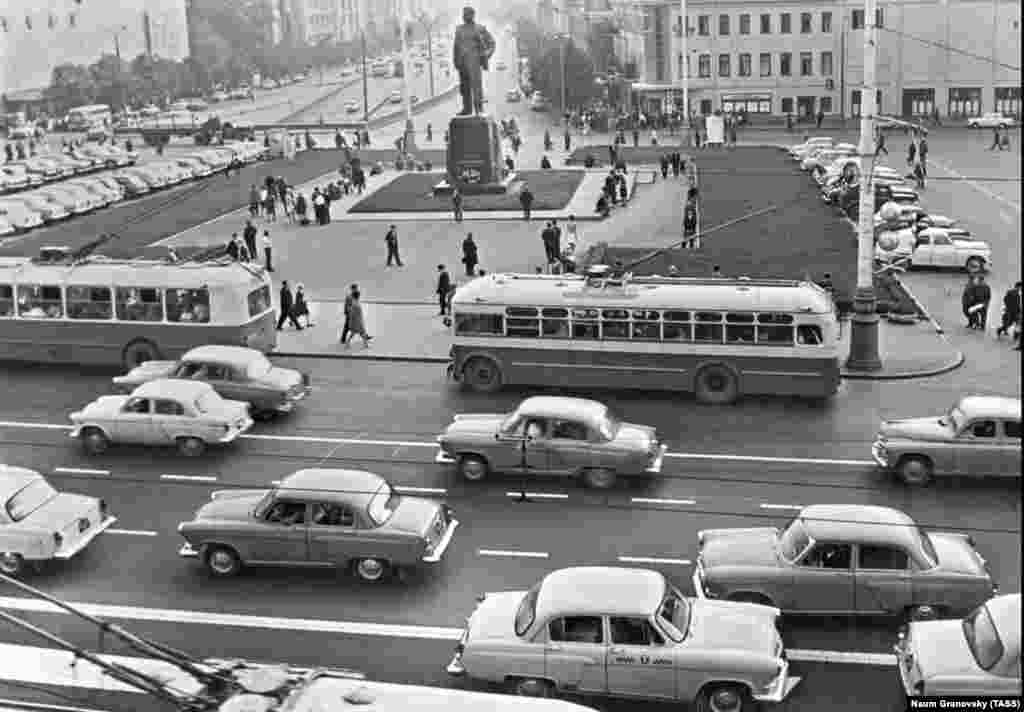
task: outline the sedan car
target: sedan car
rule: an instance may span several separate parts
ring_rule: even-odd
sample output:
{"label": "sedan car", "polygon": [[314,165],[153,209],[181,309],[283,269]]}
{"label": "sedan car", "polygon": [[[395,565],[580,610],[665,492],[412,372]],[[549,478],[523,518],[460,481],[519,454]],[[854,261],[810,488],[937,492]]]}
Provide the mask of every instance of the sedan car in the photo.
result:
{"label": "sedan car", "polygon": [[16,231],[15,227],[11,223],[6,217],[0,216],[0,236],[6,236],[14,234]]}
{"label": "sedan car", "polygon": [[[4,186],[6,190],[17,190],[24,189],[34,184],[37,185],[43,182],[42,176],[31,176],[24,166],[7,164],[8,165],[0,165],[0,172],[2,172],[4,180]],[[36,178],[35,182],[32,178]]]}
{"label": "sedan car", "polygon": [[578,567],[553,571],[528,591],[490,593],[480,597],[447,670],[449,674],[508,685],[521,695],[546,696],[554,690],[644,700],[694,702],[698,710],[745,710],[759,702],[781,702],[800,681],[790,677],[783,642],[776,626],[779,609],[755,604],[688,599],[659,572],[640,569],[601,567]]}
{"label": "sedan car", "polygon": [[73,182],[62,182],[51,187],[50,194],[56,194],[60,193],[73,198],[80,203],[84,203],[87,211],[98,209],[104,205],[104,200],[97,194]]}
{"label": "sedan car", "polygon": [[175,445],[184,456],[199,456],[210,443],[230,443],[253,426],[247,403],[223,399],[209,384],[177,379],[159,379],[140,386],[129,395],[101,396],[81,410],[71,413],[70,418],[74,426],[70,435],[80,441],[84,450],[90,454],[102,454],[114,443],[128,443],[148,445]]}
{"label": "sedan car", "polygon": [[160,378],[172,378],[209,383],[223,398],[250,403],[252,414],[259,418],[292,411],[298,403],[310,393],[309,376],[296,370],[273,366],[264,354],[258,350],[242,347],[218,345],[196,347],[187,353],[178,361],[147,361],[122,376],[114,377],[113,382],[116,391],[126,393],[143,384]]}
{"label": "sedan car", "polygon": [[27,209],[40,215],[45,223],[54,222],[68,217],[70,213],[64,206],[43,196],[30,192],[9,196],[6,200],[21,202]]}
{"label": "sedan car", "polygon": [[9,199],[0,199],[0,217],[4,218],[14,226],[17,231],[26,231],[43,225],[43,217],[36,211],[28,207],[25,203],[14,200],[13,197]]}
{"label": "sedan car", "polygon": [[116,522],[116,518],[109,514],[104,501],[97,498],[69,493],[59,493],[37,471],[0,464],[0,572],[8,576],[16,576],[24,572],[26,566],[38,566],[47,561],[70,559],[85,548],[93,539]]}
{"label": "sedan car", "polygon": [[393,104],[398,104],[403,101],[403,97],[400,91],[396,90],[391,93],[389,97],[388,101]]}
{"label": "sedan car", "polygon": [[1017,125],[1014,119],[1006,116],[999,112],[987,112],[977,117],[971,117],[967,119],[967,126],[970,128],[1006,128]]}
{"label": "sedan car", "polygon": [[66,188],[78,188],[92,195],[99,205],[99,207],[104,207],[110,205],[118,198],[118,194],[107,187],[103,184],[89,179],[77,179],[60,184]]}
{"label": "sedan car", "polygon": [[893,472],[904,482],[911,485],[925,485],[938,475],[1002,476],[1019,478],[1021,473],[1021,398],[971,395],[962,398],[944,415],[883,421],[872,447],[872,457],[881,468]]}
{"label": "sedan car", "polygon": [[151,189],[149,184],[140,176],[133,174],[119,171],[114,173],[109,176],[121,185],[127,197],[134,197],[148,193]]}
{"label": "sedan car", "polygon": [[194,178],[200,178],[210,176],[213,172],[213,168],[195,158],[183,157],[176,160],[177,165],[189,171]]}
{"label": "sedan car", "polygon": [[85,196],[78,192],[73,191],[69,191],[59,184],[38,189],[32,192],[60,205],[72,214],[82,214],[87,212],[92,209],[92,202]]}
{"label": "sedan car", "polygon": [[967,229],[954,227],[946,228],[928,227],[917,230],[913,247],[906,260],[906,267],[952,268],[966,270],[973,273],[985,270],[991,262],[991,249],[988,243],[973,238]]}
{"label": "sedan car", "polygon": [[148,165],[143,166],[135,166],[122,171],[123,174],[134,176],[146,183],[150,190],[166,187],[168,184],[168,177],[164,174]]}
{"label": "sedan car", "polygon": [[191,521],[181,523],[178,530],[187,542],[178,553],[186,558],[199,558],[213,576],[226,577],[238,573],[243,566],[263,564],[348,568],[364,581],[378,582],[391,573],[401,576],[409,567],[440,563],[458,524],[448,507],[432,500],[398,494],[387,481],[376,475],[365,471],[326,469],[304,469],[289,475],[271,490],[234,490],[213,492],[211,501],[200,508]]}
{"label": "sedan car", "polygon": [[958,697],[1020,696],[1022,691],[1020,667],[1021,661],[1021,594],[1013,594],[993,598],[970,613],[963,620],[913,621],[901,634],[895,649],[900,676],[906,695],[912,697]]}
{"label": "sedan car", "polygon": [[456,415],[453,421],[438,438],[440,448],[434,461],[443,464],[455,464],[460,474],[468,481],[481,481],[492,471],[523,475],[555,475],[579,477],[586,485],[596,488],[610,488],[619,476],[642,476],[660,472],[666,447],[659,442],[654,428],[620,421],[604,404],[590,400],[562,397],[539,396],[525,399],[513,413]]}
{"label": "sedan car", "polygon": [[983,559],[969,536],[957,533],[924,531],[905,513],[885,507],[861,505],[814,505],[803,508],[783,531],[770,527],[706,530],[698,533],[699,551],[693,581],[698,596],[727,600],[760,602],[792,613],[827,614],[918,615],[926,611],[943,616],[968,612],[998,591]]}

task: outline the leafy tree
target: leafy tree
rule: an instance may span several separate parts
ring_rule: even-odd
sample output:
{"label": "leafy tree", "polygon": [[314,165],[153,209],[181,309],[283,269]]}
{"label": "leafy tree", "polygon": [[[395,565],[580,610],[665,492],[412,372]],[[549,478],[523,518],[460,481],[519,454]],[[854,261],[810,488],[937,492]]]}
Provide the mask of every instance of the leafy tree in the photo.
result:
{"label": "leafy tree", "polygon": [[[593,63],[589,56],[575,45],[571,40],[561,40],[564,44],[564,73],[566,106],[580,106],[591,100],[595,93],[595,76]],[[531,62],[532,70],[532,81],[534,88],[559,105],[562,98],[563,74],[562,62],[563,48],[559,42],[550,44],[538,63]]]}
{"label": "leafy tree", "polygon": [[86,66],[69,63],[62,63],[53,68],[50,86],[47,91],[50,98],[60,105],[74,106],[80,104],[92,103],[95,96],[95,83],[92,75]]}

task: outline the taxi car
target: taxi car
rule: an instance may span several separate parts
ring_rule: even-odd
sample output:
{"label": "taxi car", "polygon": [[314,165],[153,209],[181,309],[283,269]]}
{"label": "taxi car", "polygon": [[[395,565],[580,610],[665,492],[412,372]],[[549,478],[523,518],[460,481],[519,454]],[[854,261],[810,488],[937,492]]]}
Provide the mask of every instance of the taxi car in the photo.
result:
{"label": "taxi car", "polygon": [[29,566],[40,566],[44,561],[69,559],[85,549],[93,539],[117,521],[107,510],[105,502],[101,499],[78,494],[57,492],[40,473],[28,469],[0,464],[0,569],[0,573],[10,576],[20,575]]}
{"label": "taxi car", "polygon": [[192,520],[180,524],[178,530],[187,542],[178,553],[185,558],[199,558],[212,575],[225,578],[237,574],[245,565],[310,566],[349,568],[359,579],[376,583],[391,573],[400,576],[410,567],[441,562],[459,523],[446,505],[424,498],[399,494],[381,477],[365,471],[314,468],[295,471],[270,490],[233,490],[213,492],[211,501],[199,508]]}
{"label": "taxi car", "polygon": [[686,598],[659,571],[606,567],[576,567],[553,571],[528,591],[500,592],[479,597],[447,670],[448,674],[507,685],[523,696],[546,696],[556,691],[650,700],[697,702],[698,708],[736,712],[753,708],[757,702],[781,702],[800,681],[790,676],[783,641],[776,627],[779,609],[761,605]]}
{"label": "taxi car", "polygon": [[937,475],[956,475],[1021,477],[1021,398],[969,395],[960,399],[943,416],[884,420],[871,447],[872,457],[879,467],[894,473],[903,482],[910,485],[926,485]]}
{"label": "taxi car", "polygon": [[194,348],[186,353],[177,361],[147,361],[132,369],[125,375],[112,378],[115,392],[126,393],[143,384],[158,379],[169,378],[208,383],[224,398],[249,403],[254,417],[267,418],[280,413],[288,413],[311,392],[308,375],[296,370],[274,366],[262,352],[250,348],[220,345],[208,345]]}
{"label": "taxi car", "polygon": [[654,428],[620,421],[604,404],[591,400],[563,397],[539,396],[526,399],[510,414],[459,414],[437,439],[440,447],[435,459],[438,464],[455,464],[462,477],[474,482],[483,480],[492,472],[526,475],[556,475],[578,477],[588,486],[602,489],[611,487],[619,476],[643,476],[660,472],[666,447],[660,443]]}
{"label": "taxi car", "polygon": [[928,621],[913,621],[901,632],[895,649],[900,677],[906,694],[911,697],[932,696],[1019,696],[1021,692],[1021,593],[994,597],[970,613],[962,620]]}
{"label": "taxi car", "polygon": [[88,454],[102,454],[114,443],[129,443],[147,445],[175,445],[182,455],[193,457],[202,454],[210,443],[228,444],[253,426],[247,403],[224,399],[207,383],[177,379],[159,379],[141,385],[129,395],[101,396],[81,410],[69,414],[74,426],[69,436],[80,440],[83,448]]}
{"label": "taxi car", "polygon": [[924,615],[949,616],[969,611],[998,591],[984,561],[967,534],[922,531],[908,515],[885,506],[852,505],[815,505],[804,507],[783,531],[771,527],[705,530],[698,533],[699,552],[692,582],[699,597],[754,602],[777,606],[786,612],[814,614]]}
{"label": "taxi car", "polygon": [[[881,242],[875,247],[875,259],[883,263],[898,262],[907,269],[914,267],[951,268],[975,272],[987,269],[991,259],[991,248],[987,242],[973,238],[967,229],[959,227],[929,227],[913,224],[912,229],[904,233],[891,250],[885,250]],[[912,210],[920,210],[919,206],[913,206],[904,206]]]}
{"label": "taxi car", "polygon": [[977,117],[971,117],[967,119],[967,127],[972,128],[1008,128],[1016,125],[1015,120],[999,112],[987,112]]}

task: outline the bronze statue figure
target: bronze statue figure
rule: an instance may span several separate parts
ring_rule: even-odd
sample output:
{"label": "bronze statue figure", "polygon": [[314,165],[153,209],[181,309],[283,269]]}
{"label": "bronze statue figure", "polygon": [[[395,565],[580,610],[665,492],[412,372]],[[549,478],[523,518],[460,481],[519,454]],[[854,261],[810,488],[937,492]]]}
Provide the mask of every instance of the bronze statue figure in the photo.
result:
{"label": "bronze statue figure", "polygon": [[459,74],[459,83],[462,102],[462,109],[459,115],[483,114],[482,71],[488,69],[488,63],[495,50],[495,41],[487,29],[475,23],[475,10],[468,6],[463,9],[463,23],[456,30],[453,46],[453,63]]}

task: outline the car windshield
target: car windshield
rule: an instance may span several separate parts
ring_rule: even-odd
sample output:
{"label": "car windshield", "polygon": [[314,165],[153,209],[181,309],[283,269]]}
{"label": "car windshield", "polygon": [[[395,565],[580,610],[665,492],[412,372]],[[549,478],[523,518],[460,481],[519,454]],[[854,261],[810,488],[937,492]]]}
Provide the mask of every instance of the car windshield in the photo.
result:
{"label": "car windshield", "polygon": [[536,614],[536,605],[541,585],[542,584],[538,583],[526,593],[519,605],[514,620],[515,632],[517,636],[524,636],[534,622]]}
{"label": "car windshield", "polygon": [[22,520],[59,495],[49,483],[40,478],[34,480],[13,495],[6,504],[6,512],[12,521],[17,522]]}
{"label": "car windshield", "polygon": [[395,510],[398,506],[401,496],[394,492],[390,485],[385,481],[371,499],[367,509],[368,514],[374,525],[379,526],[385,523],[392,515]]}
{"label": "car windshield", "polygon": [[961,426],[965,419],[964,413],[960,410],[958,405],[954,405],[945,416],[939,418],[939,424],[945,426],[951,426],[955,431],[959,431]]}
{"label": "car windshield", "polygon": [[500,426],[500,432],[507,434],[511,434],[516,429],[520,423],[520,419],[517,412],[512,412],[504,418]]}
{"label": "car windshield", "polygon": [[213,413],[218,409],[218,405],[222,400],[212,389],[203,393],[196,398],[195,405],[198,412],[205,414]]}
{"label": "car windshield", "polygon": [[247,376],[252,380],[263,378],[268,374],[272,367],[270,361],[264,356],[255,359],[247,366]]}
{"label": "car windshield", "polygon": [[663,629],[674,642],[682,642],[685,638],[690,626],[692,609],[688,600],[674,587],[670,588],[658,611],[658,618]]}
{"label": "car windshield", "polygon": [[917,531],[920,542],[921,549],[927,557],[932,568],[933,567],[938,564],[938,557],[928,533],[919,527],[917,527]]}
{"label": "car windshield", "polygon": [[987,671],[996,665],[1004,654],[1004,646],[986,605],[982,605],[976,609],[963,620],[962,626],[966,642],[978,666]]}
{"label": "car windshield", "polygon": [[266,492],[253,510],[254,518],[263,519],[267,512],[274,501],[277,490],[271,489]]}
{"label": "car windshield", "polygon": [[778,541],[781,553],[788,561],[793,562],[803,553],[812,542],[812,540],[800,518],[795,518],[785,530],[781,534]]}
{"label": "car windshield", "polygon": [[598,423],[598,431],[603,439],[610,440],[614,439],[619,429],[621,423],[618,417],[613,413],[611,409],[606,408],[604,417]]}

